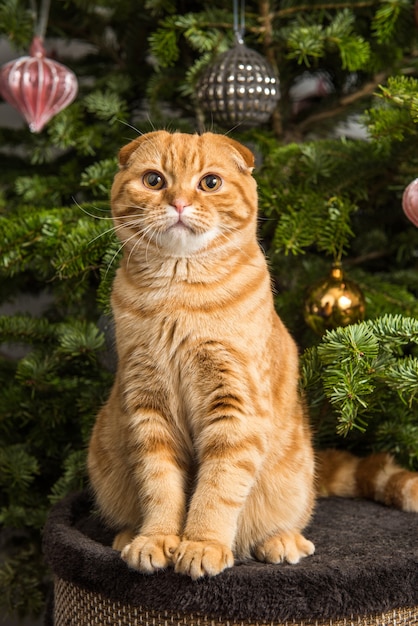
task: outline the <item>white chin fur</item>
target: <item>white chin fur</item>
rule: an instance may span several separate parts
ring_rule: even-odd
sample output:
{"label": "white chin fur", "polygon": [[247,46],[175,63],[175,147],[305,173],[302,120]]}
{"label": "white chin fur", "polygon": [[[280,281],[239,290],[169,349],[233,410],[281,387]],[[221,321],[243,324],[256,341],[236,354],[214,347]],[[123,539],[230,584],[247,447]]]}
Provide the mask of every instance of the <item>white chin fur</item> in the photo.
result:
{"label": "white chin fur", "polygon": [[194,233],[189,229],[180,227],[169,228],[165,233],[159,235],[156,242],[162,251],[166,252],[171,255],[182,257],[186,257],[203,249],[218,235],[217,229],[213,229],[201,234]]}

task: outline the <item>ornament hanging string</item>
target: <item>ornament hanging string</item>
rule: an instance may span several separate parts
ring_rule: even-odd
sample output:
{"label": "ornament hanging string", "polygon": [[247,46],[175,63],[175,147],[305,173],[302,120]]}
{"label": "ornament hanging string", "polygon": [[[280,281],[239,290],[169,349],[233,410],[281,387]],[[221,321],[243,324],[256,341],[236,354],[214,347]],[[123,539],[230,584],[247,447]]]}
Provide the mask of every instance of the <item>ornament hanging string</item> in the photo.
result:
{"label": "ornament hanging string", "polygon": [[233,0],[233,13],[234,23],[233,27],[235,36],[238,43],[242,44],[244,43],[243,38],[245,31],[245,0],[241,0],[241,2],[238,0]]}
{"label": "ornament hanging string", "polygon": [[34,31],[34,35],[44,41],[48,22],[50,6],[50,0],[42,0],[41,3],[39,13],[38,12],[35,0],[31,0],[31,6],[34,17],[35,25]]}

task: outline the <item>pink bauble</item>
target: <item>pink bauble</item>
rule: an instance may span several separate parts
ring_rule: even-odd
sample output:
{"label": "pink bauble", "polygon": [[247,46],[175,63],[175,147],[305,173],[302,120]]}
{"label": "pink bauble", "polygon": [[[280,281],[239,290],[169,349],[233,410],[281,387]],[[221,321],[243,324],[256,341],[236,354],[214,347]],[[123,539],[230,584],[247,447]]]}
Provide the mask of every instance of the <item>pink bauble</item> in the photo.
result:
{"label": "pink bauble", "polygon": [[402,203],[403,209],[405,214],[412,223],[418,228],[418,178],[410,183],[405,189],[403,194]]}
{"label": "pink bauble", "polygon": [[72,102],[77,95],[78,85],[75,74],[67,67],[46,57],[41,37],[34,37],[30,50],[30,56],[25,56],[12,61],[0,67],[0,92],[3,98],[20,112],[27,121],[32,132],[40,132],[49,120]]}

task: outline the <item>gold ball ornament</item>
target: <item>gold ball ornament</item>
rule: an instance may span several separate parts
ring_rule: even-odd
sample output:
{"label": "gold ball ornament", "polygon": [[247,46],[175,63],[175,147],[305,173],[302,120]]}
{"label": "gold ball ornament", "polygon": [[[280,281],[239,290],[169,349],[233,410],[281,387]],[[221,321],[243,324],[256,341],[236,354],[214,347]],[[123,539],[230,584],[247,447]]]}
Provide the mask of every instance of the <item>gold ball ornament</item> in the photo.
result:
{"label": "gold ball ornament", "polygon": [[304,304],[304,317],[306,322],[317,334],[321,335],[327,330],[355,323],[364,319],[365,311],[365,301],[362,291],[355,282],[346,278],[340,265],[334,264],[328,276],[314,284],[310,290]]}

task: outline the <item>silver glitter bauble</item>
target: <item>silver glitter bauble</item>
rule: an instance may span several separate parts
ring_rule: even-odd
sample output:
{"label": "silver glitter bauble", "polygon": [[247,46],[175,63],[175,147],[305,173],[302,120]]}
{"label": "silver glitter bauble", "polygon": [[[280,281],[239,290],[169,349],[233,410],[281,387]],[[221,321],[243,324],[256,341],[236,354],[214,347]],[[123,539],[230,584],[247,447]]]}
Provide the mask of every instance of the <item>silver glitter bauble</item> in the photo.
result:
{"label": "silver glitter bauble", "polygon": [[255,51],[248,48],[239,41],[232,49],[220,55],[213,65],[206,69],[197,86],[197,98],[203,110],[211,114],[213,121],[229,127],[238,124],[252,126],[267,122],[273,111],[280,97],[279,80],[271,66],[265,58]]}

